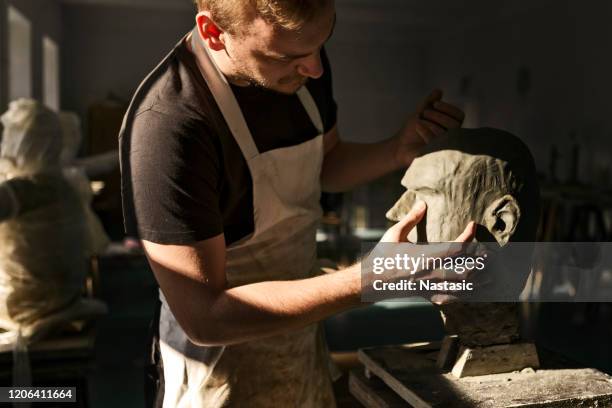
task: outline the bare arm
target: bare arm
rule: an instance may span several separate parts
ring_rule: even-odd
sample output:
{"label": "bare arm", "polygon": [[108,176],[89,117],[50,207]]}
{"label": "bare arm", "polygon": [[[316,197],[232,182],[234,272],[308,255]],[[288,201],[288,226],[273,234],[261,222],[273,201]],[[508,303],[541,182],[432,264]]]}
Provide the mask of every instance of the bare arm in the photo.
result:
{"label": "bare arm", "polygon": [[341,192],[350,190],[400,168],[400,163],[395,160],[395,139],[389,139],[378,143],[364,144],[345,142],[339,139],[337,126],[324,135],[326,152],[323,165],[321,177],[322,190],[329,192]]}
{"label": "bare arm", "polygon": [[202,345],[221,345],[237,343],[269,336],[308,325],[333,314],[360,305],[360,269],[359,265],[331,274],[296,281],[268,281],[231,288],[226,288],[225,273],[225,246],[223,234],[193,245],[161,245],[143,240],[144,247],[157,280],[175,317],[192,342]]}
{"label": "bare arm", "polygon": [[[306,279],[289,281],[265,281],[227,289],[225,273],[225,243],[223,234],[192,245],[164,245],[143,241],[144,248],[157,280],[171,310],[192,343],[202,345],[227,345],[266,337],[306,326],[334,314],[360,305],[361,285],[361,265],[357,264],[337,272]],[[414,206],[407,216],[388,230],[383,238],[384,243],[407,242],[408,233],[425,215],[426,205]],[[459,237],[456,242],[470,242],[476,232],[472,222]]]}
{"label": "bare arm", "polygon": [[350,143],[341,141],[336,127],[332,128],[324,137],[325,143],[325,155],[321,178],[323,190],[330,192],[339,192],[346,191],[398,169],[408,167],[423,146],[434,138],[444,133],[449,129],[460,127],[464,119],[464,113],[457,107],[442,101],[442,91],[435,90],[417,106],[416,113],[410,116],[402,128],[392,137],[379,143],[367,144]]}

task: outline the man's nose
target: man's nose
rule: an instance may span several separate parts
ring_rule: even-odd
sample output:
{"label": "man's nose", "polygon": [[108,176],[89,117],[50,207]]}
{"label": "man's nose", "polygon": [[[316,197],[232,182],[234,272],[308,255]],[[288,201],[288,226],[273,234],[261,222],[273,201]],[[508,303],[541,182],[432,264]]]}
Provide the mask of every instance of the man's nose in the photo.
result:
{"label": "man's nose", "polygon": [[297,71],[301,76],[309,77],[315,79],[321,77],[324,71],[321,60],[320,52],[318,51],[304,58],[298,63]]}

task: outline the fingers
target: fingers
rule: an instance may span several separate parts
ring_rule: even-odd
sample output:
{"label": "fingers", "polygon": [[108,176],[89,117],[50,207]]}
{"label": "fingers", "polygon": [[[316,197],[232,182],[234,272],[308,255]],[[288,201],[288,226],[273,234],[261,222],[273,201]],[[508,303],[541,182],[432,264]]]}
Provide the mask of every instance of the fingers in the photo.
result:
{"label": "fingers", "polygon": [[456,238],[454,242],[471,242],[473,239],[475,235],[476,231],[476,224],[474,221],[470,221],[462,233]]}
{"label": "fingers", "polygon": [[461,126],[461,122],[454,117],[450,115],[436,110],[426,109],[422,115],[423,118],[428,120],[428,121],[443,127],[447,130],[450,129],[458,128]]}
{"label": "fingers", "polygon": [[420,222],[424,215],[426,211],[426,204],[422,201],[418,201],[407,215],[403,219],[398,222],[397,227],[399,230],[398,242],[409,242],[407,237],[411,230]]}
{"label": "fingers", "polygon": [[447,130],[437,124],[427,120],[420,120],[419,122],[427,128],[431,134],[435,137],[440,136],[446,132]]}
{"label": "fingers", "polygon": [[435,137],[440,135],[449,129],[460,128],[465,118],[465,113],[459,108],[451,104],[442,101],[442,91],[435,88],[423,101],[418,107],[417,111],[420,119],[417,124],[417,133],[426,143]]}
{"label": "fingers", "polygon": [[440,136],[446,132],[446,129],[434,123],[423,119],[419,119],[416,124],[416,133],[425,143],[429,143],[433,138]]}
{"label": "fingers", "polygon": [[[467,244],[471,243],[476,234],[476,222],[471,221],[460,235],[452,242],[447,242],[433,243],[422,248],[421,249],[422,253],[430,257],[437,257],[441,258],[458,256],[465,251]],[[419,222],[417,221],[414,225],[415,225]]]}
{"label": "fingers", "polygon": [[419,113],[423,111],[427,108],[434,104],[436,101],[440,101],[442,97],[442,91],[438,89],[434,89],[418,106],[417,111]]}
{"label": "fingers", "polygon": [[462,110],[455,106],[442,101],[437,101],[433,104],[433,108],[438,111],[450,116],[459,122],[462,123],[465,118],[465,114]]}
{"label": "fingers", "polygon": [[422,250],[427,256],[443,258],[457,256],[465,252],[467,245],[472,242],[476,232],[476,222],[471,221],[460,235],[452,242],[446,242],[434,243],[423,248]]}
{"label": "fingers", "polygon": [[436,134],[429,127],[425,125],[426,120],[419,120],[416,122],[415,129],[417,134],[426,144],[428,143],[436,137]]}
{"label": "fingers", "polygon": [[[470,221],[466,227],[460,235],[451,243],[449,243],[448,250],[445,256],[455,256],[459,255],[465,251],[467,245],[472,242],[475,236],[476,232],[476,224],[474,221]],[[463,245],[457,245],[458,243]]]}

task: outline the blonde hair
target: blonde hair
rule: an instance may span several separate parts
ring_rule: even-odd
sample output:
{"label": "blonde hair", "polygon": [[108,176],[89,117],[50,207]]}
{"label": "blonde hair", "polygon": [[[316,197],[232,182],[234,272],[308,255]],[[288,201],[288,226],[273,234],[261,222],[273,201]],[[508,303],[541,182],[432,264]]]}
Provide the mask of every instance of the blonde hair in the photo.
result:
{"label": "blonde hair", "polygon": [[199,12],[205,10],[210,12],[212,18],[219,26],[223,30],[232,34],[236,34],[244,31],[241,27],[257,16],[278,27],[292,31],[298,31],[322,9],[334,0],[194,0]]}

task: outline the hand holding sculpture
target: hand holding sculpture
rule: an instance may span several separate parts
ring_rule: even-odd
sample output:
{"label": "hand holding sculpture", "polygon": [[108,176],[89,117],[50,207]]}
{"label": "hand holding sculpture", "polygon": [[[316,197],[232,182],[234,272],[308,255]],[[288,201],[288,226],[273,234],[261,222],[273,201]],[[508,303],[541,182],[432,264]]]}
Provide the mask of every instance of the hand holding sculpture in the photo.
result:
{"label": "hand holding sculpture", "polygon": [[[539,194],[534,161],[526,145],[518,138],[502,130],[483,128],[479,129],[455,129],[431,142],[408,169],[401,182],[407,190],[387,213],[387,218],[399,222],[419,200],[427,204],[427,213],[408,237],[410,241],[420,243],[453,241],[473,219],[477,224],[476,241],[497,243],[500,249],[505,247],[508,242],[530,242],[534,241],[539,215]],[[513,270],[513,281],[518,283],[511,289],[518,295],[529,272],[529,259]]]}

